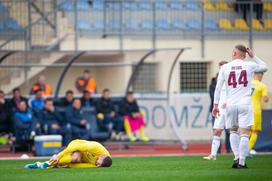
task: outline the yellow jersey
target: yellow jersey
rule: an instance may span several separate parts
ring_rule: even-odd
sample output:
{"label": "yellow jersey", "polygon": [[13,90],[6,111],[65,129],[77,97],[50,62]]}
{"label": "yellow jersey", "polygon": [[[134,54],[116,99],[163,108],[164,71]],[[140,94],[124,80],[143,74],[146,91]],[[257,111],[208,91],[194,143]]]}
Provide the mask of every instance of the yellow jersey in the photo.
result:
{"label": "yellow jersey", "polygon": [[102,145],[99,143],[95,141],[91,141],[81,140],[78,139],[71,142],[68,146],[68,147],[58,154],[59,159],[60,158],[67,154],[70,154],[77,151],[82,153],[83,155],[83,163],[89,163],[95,166],[96,164],[96,162],[99,156],[103,155],[108,156],[110,156],[110,154],[106,148]]}
{"label": "yellow jersey", "polygon": [[267,88],[265,84],[257,80],[253,80],[252,83],[253,93],[251,97],[254,113],[254,114],[259,113],[261,113],[261,101],[262,97],[267,96]]}

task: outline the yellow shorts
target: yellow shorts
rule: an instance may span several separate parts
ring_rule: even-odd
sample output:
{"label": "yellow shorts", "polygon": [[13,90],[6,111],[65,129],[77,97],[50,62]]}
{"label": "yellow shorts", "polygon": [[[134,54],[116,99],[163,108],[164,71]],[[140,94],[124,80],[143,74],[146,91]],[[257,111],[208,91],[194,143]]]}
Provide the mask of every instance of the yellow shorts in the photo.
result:
{"label": "yellow shorts", "polygon": [[261,131],[262,129],[262,117],[261,113],[254,113],[254,125],[250,128],[254,131]]}

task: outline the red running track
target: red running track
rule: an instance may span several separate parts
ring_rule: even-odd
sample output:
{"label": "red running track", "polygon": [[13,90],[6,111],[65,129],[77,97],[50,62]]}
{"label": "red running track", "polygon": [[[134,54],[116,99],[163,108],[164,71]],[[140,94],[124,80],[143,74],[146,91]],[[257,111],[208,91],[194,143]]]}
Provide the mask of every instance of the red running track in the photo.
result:
{"label": "red running track", "polygon": [[[209,154],[210,152],[210,145],[208,144],[189,144],[189,149],[185,151],[183,150],[182,149],[180,145],[131,145],[125,148],[120,146],[115,145],[111,146],[106,146],[108,150],[109,149],[112,156],[156,156],[163,155],[161,156],[174,155],[190,155]],[[9,151],[9,148],[5,148],[4,147],[0,148],[0,158],[19,158],[22,154],[26,154],[30,157],[34,157],[33,154],[29,153],[24,153],[22,152],[14,154]],[[225,150],[223,147],[223,152],[224,154]]]}

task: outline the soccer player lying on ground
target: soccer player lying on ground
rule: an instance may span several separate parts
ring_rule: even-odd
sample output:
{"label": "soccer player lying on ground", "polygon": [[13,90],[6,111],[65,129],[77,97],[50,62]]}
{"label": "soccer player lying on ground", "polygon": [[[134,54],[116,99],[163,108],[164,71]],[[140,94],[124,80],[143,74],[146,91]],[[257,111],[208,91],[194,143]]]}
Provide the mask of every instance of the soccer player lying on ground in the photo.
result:
{"label": "soccer player lying on ground", "polygon": [[[213,129],[214,127],[214,134],[212,143],[211,148],[211,153],[209,156],[203,157],[203,160],[216,160],[217,153],[220,146],[220,139],[222,132],[225,128],[226,112],[226,90],[224,86],[221,91],[219,105],[220,112],[220,116],[217,117],[219,118],[215,118],[214,124]],[[229,63],[225,61],[221,61],[219,64],[219,69],[225,64]]]}
{"label": "soccer player lying on ground", "polygon": [[39,168],[43,169],[48,168],[85,168],[106,167],[110,167],[112,164],[112,160],[110,154],[104,146],[103,146],[99,143],[94,141],[78,140],[74,140],[68,145],[69,146],[57,155],[54,155],[49,161],[43,162],[36,162],[32,164],[29,164],[25,165],[25,168],[33,169],[34,168]]}
{"label": "soccer player lying on ground", "polygon": [[[214,107],[212,113],[214,117],[218,116],[220,112],[218,105],[220,99],[220,95],[222,87],[225,86],[227,95],[227,111],[226,128],[230,130],[230,139],[231,147],[233,151],[235,157],[234,162],[232,168],[247,168],[245,161],[248,153],[249,145],[249,138],[250,128],[253,124],[253,111],[251,101],[252,88],[251,83],[253,76],[254,72],[261,70],[267,70],[267,66],[264,62],[254,55],[254,53],[251,49],[246,47],[242,45],[237,45],[234,49],[232,55],[232,61],[229,63],[222,66],[218,76],[218,80],[215,92],[214,101]],[[253,61],[249,62],[245,61],[246,55],[247,53],[252,60]]]}

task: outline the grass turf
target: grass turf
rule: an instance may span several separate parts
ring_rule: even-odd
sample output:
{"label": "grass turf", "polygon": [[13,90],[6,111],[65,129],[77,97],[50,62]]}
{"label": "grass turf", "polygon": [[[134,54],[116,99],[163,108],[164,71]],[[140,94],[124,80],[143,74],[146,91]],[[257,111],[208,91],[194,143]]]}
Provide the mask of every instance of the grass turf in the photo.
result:
{"label": "grass turf", "polygon": [[231,169],[232,161],[232,156],[219,156],[217,161],[203,161],[201,156],[186,156],[164,157],[117,157],[113,158],[113,165],[111,168],[77,169],[63,169],[31,170],[22,168],[25,164],[33,162],[33,160],[0,160],[0,180],[3,181],[7,180],[20,181],[30,181],[32,180],[39,181],[48,180],[46,181],[61,180],[66,181],[71,180],[75,181],[88,180],[95,180],[93,181],[106,180],[117,181],[124,180],[131,181],[135,180],[139,181],[144,180],[150,181],[155,180],[165,180],[169,181],[174,180],[188,180],[207,181],[214,180],[218,181],[229,180],[249,181],[252,180],[257,181],[266,180],[264,181],[272,180],[272,155],[259,155],[252,158],[248,159],[247,163],[250,168],[246,170]]}

